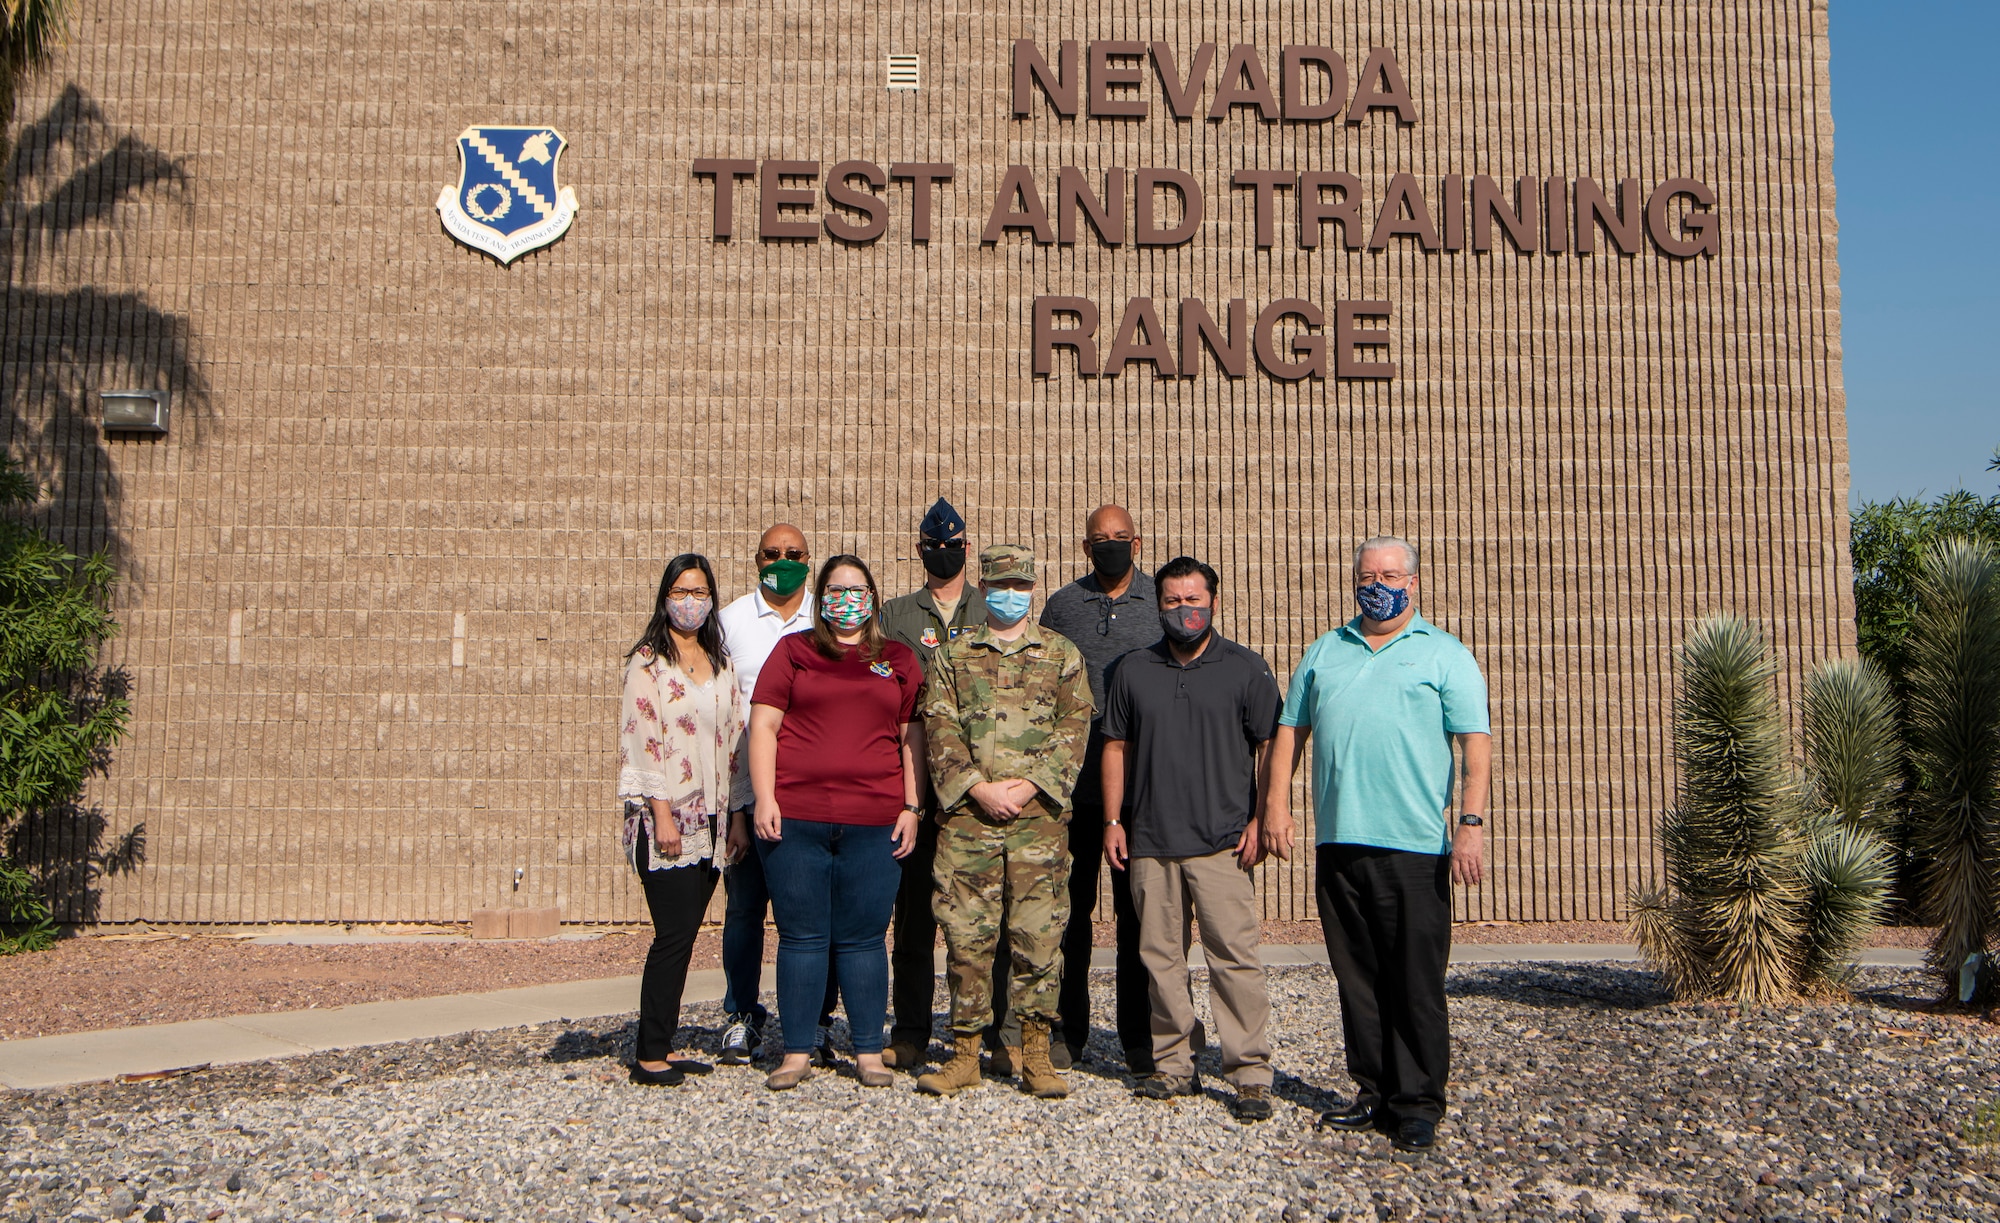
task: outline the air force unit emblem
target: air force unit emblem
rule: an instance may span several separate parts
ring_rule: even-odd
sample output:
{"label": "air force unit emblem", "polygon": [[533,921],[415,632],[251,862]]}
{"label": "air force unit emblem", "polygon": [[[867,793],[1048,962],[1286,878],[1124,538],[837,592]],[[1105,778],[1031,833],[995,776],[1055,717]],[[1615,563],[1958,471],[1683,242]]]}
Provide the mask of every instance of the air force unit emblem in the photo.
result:
{"label": "air force unit emblem", "polygon": [[436,205],[446,230],[458,240],[507,264],[526,253],[552,243],[568,230],[579,207],[574,188],[557,184],[558,161],[567,144],[561,134],[548,127],[468,127],[458,138],[462,172],[457,186],[444,189]]}

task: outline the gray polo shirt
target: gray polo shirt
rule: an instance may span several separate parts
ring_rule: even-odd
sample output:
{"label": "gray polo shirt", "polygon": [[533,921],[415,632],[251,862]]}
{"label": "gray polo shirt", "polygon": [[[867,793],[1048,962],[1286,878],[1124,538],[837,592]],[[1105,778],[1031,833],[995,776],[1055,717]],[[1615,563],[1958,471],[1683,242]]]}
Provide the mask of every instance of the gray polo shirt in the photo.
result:
{"label": "gray polo shirt", "polygon": [[1091,813],[1102,809],[1099,769],[1103,739],[1099,729],[1105,705],[1107,672],[1125,655],[1159,642],[1163,635],[1159,620],[1154,579],[1135,568],[1126,591],[1114,600],[1107,597],[1094,572],[1062,587],[1048,598],[1038,624],[1065,637],[1079,649],[1085,659],[1095,707],[1085,758],[1072,802]]}
{"label": "gray polo shirt", "polygon": [[1257,653],[1214,634],[1202,654],[1185,667],[1173,659],[1166,642],[1126,655],[1111,677],[1101,727],[1104,738],[1126,742],[1127,766],[1128,850],[1133,857],[1174,858],[1204,856],[1233,849],[1252,815],[1256,789],[1255,750],[1275,733],[1283,698],[1269,664]]}

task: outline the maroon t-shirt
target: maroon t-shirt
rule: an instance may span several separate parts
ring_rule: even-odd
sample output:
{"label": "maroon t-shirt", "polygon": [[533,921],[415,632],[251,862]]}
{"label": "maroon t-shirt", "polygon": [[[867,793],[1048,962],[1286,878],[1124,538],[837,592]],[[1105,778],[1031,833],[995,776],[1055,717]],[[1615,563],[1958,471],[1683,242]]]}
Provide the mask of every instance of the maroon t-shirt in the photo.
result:
{"label": "maroon t-shirt", "polygon": [[896,821],[905,801],[901,755],[902,726],[915,720],[924,676],[914,652],[899,642],[887,642],[880,658],[872,665],[854,648],[839,662],[820,653],[809,631],[781,637],[761,671],[751,701],[785,712],[777,739],[775,795],[784,818],[861,825],[890,825]]}

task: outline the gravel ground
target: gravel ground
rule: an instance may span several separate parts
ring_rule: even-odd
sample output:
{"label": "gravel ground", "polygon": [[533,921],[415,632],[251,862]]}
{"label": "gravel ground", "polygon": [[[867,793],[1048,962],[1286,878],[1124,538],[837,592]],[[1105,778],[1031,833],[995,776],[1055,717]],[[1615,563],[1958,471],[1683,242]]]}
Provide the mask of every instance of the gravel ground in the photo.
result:
{"label": "gravel ground", "polygon": [[[0,958],[0,1041],[117,1027],[471,992],[636,974],[641,969],[650,930],[610,929],[597,939],[538,942],[456,942],[257,947],[231,935],[128,934],[67,939],[47,952]],[[1626,942],[1629,936],[1618,924],[1597,922],[1527,923],[1479,922],[1455,926],[1455,942],[1485,944]],[[1316,944],[1322,939],[1317,922],[1264,922],[1263,939],[1272,944]],[[1873,945],[1922,947],[1931,935],[1927,928],[1879,929]],[[719,967],[720,931],[710,928],[699,937],[691,965],[696,970]],[[1101,922],[1095,931],[1098,946],[1113,945],[1113,926]],[[776,934],[766,939],[766,959],[776,952]]]}
{"label": "gravel ground", "polygon": [[[1280,1113],[1250,1127],[1231,1120],[1214,1085],[1204,1099],[1159,1103],[1131,1098],[1128,1081],[1086,1062],[1067,1101],[1041,1103],[997,1082],[948,1102],[915,1094],[907,1077],[880,1093],[825,1073],[791,1094],[765,1092],[759,1072],[726,1069],[677,1089],[636,1089],[623,1080],[631,1021],[552,1025],[204,1072],[151,1082],[18,1093],[0,1103],[6,1153],[0,1219],[439,1219],[934,1220],[1238,1218],[1261,1220],[1504,1219],[1992,1219],[2000,1209],[2000,1151],[1961,1138],[1979,1103],[1993,1099],[2000,1026],[1926,1010],[1927,981],[1904,970],[1864,970],[1854,1002],[1757,1013],[1662,1004],[1656,976],[1627,964],[1457,967],[1450,976],[1457,1057],[1453,1107],[1437,1151],[1418,1161],[1395,1160],[1379,1135],[1325,1137],[1311,1128],[1339,1050],[1332,984],[1324,969],[1288,969],[1272,974]],[[713,1005],[690,1008],[697,1044],[714,1045]],[[1100,1034],[1092,1054],[1111,1054],[1112,1038]]]}

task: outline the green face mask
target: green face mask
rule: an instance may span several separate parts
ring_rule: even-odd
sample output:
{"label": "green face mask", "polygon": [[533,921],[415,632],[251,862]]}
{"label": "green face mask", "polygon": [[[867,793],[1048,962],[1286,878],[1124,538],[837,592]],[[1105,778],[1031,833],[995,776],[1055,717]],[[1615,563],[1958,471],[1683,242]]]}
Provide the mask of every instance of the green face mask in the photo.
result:
{"label": "green face mask", "polygon": [[804,562],[786,559],[780,559],[763,566],[759,571],[760,585],[779,598],[787,598],[799,591],[807,579],[809,568]]}

